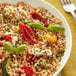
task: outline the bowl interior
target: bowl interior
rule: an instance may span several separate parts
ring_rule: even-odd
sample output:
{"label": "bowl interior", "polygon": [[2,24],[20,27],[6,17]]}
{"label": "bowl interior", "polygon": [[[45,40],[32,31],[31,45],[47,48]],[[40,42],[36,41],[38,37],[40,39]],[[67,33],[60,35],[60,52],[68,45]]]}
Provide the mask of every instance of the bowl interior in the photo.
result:
{"label": "bowl interior", "polygon": [[62,23],[62,24],[65,28],[66,44],[65,53],[61,61],[61,65],[60,69],[53,75],[55,76],[60,72],[66,63],[70,55],[72,44],[72,38],[70,29],[68,24],[62,14],[54,7],[48,3],[42,0],[0,0],[0,3],[13,3],[14,4],[18,1],[23,1],[28,4],[30,4],[30,6],[37,7],[39,6],[40,8],[40,6],[45,8],[54,15],[60,19],[61,19]]}

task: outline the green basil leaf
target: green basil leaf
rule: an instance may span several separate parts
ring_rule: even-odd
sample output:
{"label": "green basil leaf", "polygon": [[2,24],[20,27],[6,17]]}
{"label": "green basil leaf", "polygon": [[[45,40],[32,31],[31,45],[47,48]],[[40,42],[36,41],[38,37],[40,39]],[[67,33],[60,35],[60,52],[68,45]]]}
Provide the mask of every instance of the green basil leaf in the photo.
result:
{"label": "green basil leaf", "polygon": [[10,53],[14,53],[14,49],[13,45],[9,42],[4,42],[6,43],[3,43],[4,48]]}
{"label": "green basil leaf", "polygon": [[1,69],[2,67],[2,76],[9,76],[7,71],[7,67],[9,63],[10,59],[11,58],[8,58],[4,61],[3,61]]}
{"label": "green basil leaf", "polygon": [[46,27],[47,30],[54,31],[64,31],[65,30],[63,26],[57,25],[50,25],[47,29]]}
{"label": "green basil leaf", "polygon": [[28,25],[30,25],[32,27],[43,29],[44,29],[44,26],[38,23],[28,23]]}
{"label": "green basil leaf", "polygon": [[22,45],[16,48],[16,52],[14,53],[19,54],[27,47],[27,46],[28,45]]}

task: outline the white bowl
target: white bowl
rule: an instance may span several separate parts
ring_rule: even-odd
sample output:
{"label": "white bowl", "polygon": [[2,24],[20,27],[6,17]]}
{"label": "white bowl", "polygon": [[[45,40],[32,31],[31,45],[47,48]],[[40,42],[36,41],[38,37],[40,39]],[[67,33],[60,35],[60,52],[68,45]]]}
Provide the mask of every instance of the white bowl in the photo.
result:
{"label": "white bowl", "polygon": [[54,76],[56,76],[62,69],[68,60],[69,57],[71,52],[72,44],[72,37],[71,32],[69,26],[67,22],[61,13],[54,7],[48,3],[42,0],[0,0],[0,3],[5,3],[3,2],[8,3],[13,3],[14,4],[18,1],[23,1],[28,4],[29,4],[34,7],[36,7],[40,6],[45,8],[50,12],[57,17],[61,19],[62,23],[65,28],[66,44],[65,53],[61,61],[61,66],[59,70],[54,73]]}

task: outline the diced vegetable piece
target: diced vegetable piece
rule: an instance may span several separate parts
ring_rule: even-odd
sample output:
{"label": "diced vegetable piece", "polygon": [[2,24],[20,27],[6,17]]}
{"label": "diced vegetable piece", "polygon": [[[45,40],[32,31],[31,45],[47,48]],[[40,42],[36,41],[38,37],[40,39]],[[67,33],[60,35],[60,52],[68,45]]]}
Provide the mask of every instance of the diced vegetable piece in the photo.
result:
{"label": "diced vegetable piece", "polygon": [[0,40],[1,42],[3,39],[3,37],[1,37]]}
{"label": "diced vegetable piece", "polygon": [[21,76],[21,74],[23,73],[19,72],[19,76]]}
{"label": "diced vegetable piece", "polygon": [[50,62],[52,62],[52,56],[50,59]]}
{"label": "diced vegetable piece", "polygon": [[29,63],[30,63],[33,57],[33,55],[27,54],[26,59],[27,57],[26,61]]}
{"label": "diced vegetable piece", "polygon": [[4,40],[7,41],[11,42],[11,37],[8,35],[3,36],[5,37],[0,38],[0,41]]}
{"label": "diced vegetable piece", "polygon": [[7,58],[2,64],[2,68],[1,66],[2,70],[2,76],[9,76],[7,72],[7,67],[9,63],[10,59],[11,58]]}
{"label": "diced vegetable piece", "polygon": [[42,68],[40,69],[44,69],[45,68],[44,65],[40,64],[42,63],[42,60],[40,60],[38,64],[36,65]]}
{"label": "diced vegetable piece", "polygon": [[0,47],[3,47],[3,45],[4,44],[0,43]]}
{"label": "diced vegetable piece", "polygon": [[0,59],[2,59],[2,56],[0,56]]}
{"label": "diced vegetable piece", "polygon": [[14,53],[14,49],[13,45],[9,42],[4,42],[6,43],[3,43],[4,48],[10,53]]}
{"label": "diced vegetable piece", "polygon": [[22,45],[16,48],[16,52],[14,53],[19,54],[27,47],[27,46],[28,45]]}
{"label": "diced vegetable piece", "polygon": [[12,40],[10,36],[9,35],[5,35],[4,40],[6,41],[10,41],[8,42],[12,43]]}
{"label": "diced vegetable piece", "polygon": [[32,27],[43,29],[44,29],[44,26],[38,23],[28,23],[28,25],[30,25]]}
{"label": "diced vegetable piece", "polygon": [[36,20],[41,20],[39,21],[43,22],[44,26],[47,27],[48,27],[48,24],[46,19],[41,17],[38,13],[34,12],[31,13],[32,18]]}
{"label": "diced vegetable piece", "polygon": [[16,40],[16,44],[19,44],[18,40],[17,42]]}
{"label": "diced vegetable piece", "polygon": [[62,58],[64,55],[65,51],[61,51],[63,52],[60,52]]}
{"label": "diced vegetable piece", "polygon": [[56,37],[52,37],[48,35],[44,35],[44,38],[48,39],[50,42],[56,42],[57,40],[57,38]]}
{"label": "diced vegetable piece", "polygon": [[21,69],[23,69],[26,75],[27,76],[33,76],[33,71],[32,67],[28,66],[25,66]]}
{"label": "diced vegetable piece", "polygon": [[[4,44],[0,43],[0,47],[4,46],[2,45]],[[2,39],[4,38],[0,38],[0,41],[4,40]]]}
{"label": "diced vegetable piece", "polygon": [[47,29],[46,27],[47,30],[54,31],[64,31],[65,30],[63,26],[57,25],[50,25]]}
{"label": "diced vegetable piece", "polygon": [[42,64],[41,67],[41,69],[44,69],[45,68]]}
{"label": "diced vegetable piece", "polygon": [[[10,41],[8,42],[12,43],[12,40],[10,36],[8,35],[3,36],[5,37],[0,38],[0,41],[5,40],[6,41]],[[0,43],[0,47],[3,47],[3,43]]]}
{"label": "diced vegetable piece", "polygon": [[33,44],[37,44],[39,42],[35,40],[35,37],[30,27],[25,25],[19,24],[20,28],[25,40],[29,42],[29,43],[33,45]]}

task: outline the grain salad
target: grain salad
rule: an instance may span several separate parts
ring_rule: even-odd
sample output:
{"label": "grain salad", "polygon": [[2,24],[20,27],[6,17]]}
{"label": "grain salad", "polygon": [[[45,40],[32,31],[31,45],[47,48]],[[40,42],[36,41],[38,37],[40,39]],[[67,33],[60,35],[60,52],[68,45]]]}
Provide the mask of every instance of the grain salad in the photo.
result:
{"label": "grain salad", "polygon": [[65,35],[64,33],[65,29],[62,25],[62,24],[61,20],[56,17],[52,14],[46,9],[42,7],[31,7],[30,5],[26,4],[23,2],[17,2],[16,5],[11,4],[7,3],[4,3],[0,4],[0,76],[53,76],[54,73],[58,70],[61,65],[60,63],[61,59],[64,54],[65,50]]}

